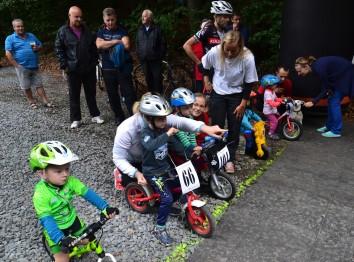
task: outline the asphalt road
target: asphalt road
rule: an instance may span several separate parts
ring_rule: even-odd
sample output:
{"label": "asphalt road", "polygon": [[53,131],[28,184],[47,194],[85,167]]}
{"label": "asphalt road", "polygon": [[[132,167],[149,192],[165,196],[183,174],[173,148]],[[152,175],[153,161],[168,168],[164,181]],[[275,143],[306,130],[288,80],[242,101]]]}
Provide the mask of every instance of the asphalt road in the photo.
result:
{"label": "asphalt road", "polygon": [[233,205],[229,209],[218,226],[214,237],[203,241],[189,258],[191,262],[219,261],[256,262],[263,261],[320,262],[354,262],[354,122],[345,122],[343,137],[335,139],[324,138],[314,130],[321,125],[325,119],[317,117],[305,118],[305,133],[299,142],[290,142],[286,150],[254,185],[247,190],[245,195]]}

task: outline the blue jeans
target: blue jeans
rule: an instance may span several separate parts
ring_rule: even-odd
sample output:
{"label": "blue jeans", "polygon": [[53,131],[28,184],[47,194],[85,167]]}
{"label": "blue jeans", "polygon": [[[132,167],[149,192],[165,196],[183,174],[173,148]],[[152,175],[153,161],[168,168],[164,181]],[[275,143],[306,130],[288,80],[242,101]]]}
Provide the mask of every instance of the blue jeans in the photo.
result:
{"label": "blue jeans", "polygon": [[328,98],[328,117],[326,123],[326,125],[327,129],[335,134],[341,134],[342,127],[343,123],[342,122],[341,101],[343,97],[343,96],[339,91],[335,90],[334,90],[333,94]]}
{"label": "blue jeans", "polygon": [[155,192],[159,193],[160,195],[160,204],[158,212],[157,221],[157,225],[161,226],[165,226],[166,223],[170,212],[170,209],[174,201],[178,199],[178,195],[173,195],[171,191],[171,189],[176,187],[180,187],[179,181],[178,178],[176,178],[172,180],[165,180],[169,178],[169,176],[167,173],[161,176],[147,176],[145,177],[153,188]]}

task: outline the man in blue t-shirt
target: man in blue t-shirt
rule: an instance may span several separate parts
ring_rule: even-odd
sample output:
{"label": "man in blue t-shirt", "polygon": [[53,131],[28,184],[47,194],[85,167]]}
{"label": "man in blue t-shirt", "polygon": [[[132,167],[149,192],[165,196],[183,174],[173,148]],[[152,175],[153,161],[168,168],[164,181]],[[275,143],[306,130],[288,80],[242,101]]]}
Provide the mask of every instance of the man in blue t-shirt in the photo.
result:
{"label": "man in blue t-shirt", "polygon": [[5,41],[5,48],[6,56],[9,61],[15,68],[20,84],[21,89],[23,90],[32,109],[37,109],[37,105],[32,93],[31,87],[36,88],[36,92],[42,99],[45,106],[50,107],[54,106],[49,101],[44,90],[39,72],[38,71],[38,51],[42,48],[42,43],[31,33],[25,33],[24,24],[21,19],[14,19],[12,22],[14,33],[8,36]]}
{"label": "man in blue t-shirt", "polygon": [[129,114],[132,114],[132,107],[136,97],[131,76],[132,68],[132,59],[128,51],[130,48],[130,41],[127,30],[117,23],[117,14],[113,8],[105,8],[103,11],[103,15],[104,25],[97,32],[96,46],[101,51],[102,57],[102,67],[103,75],[111,108],[115,115],[116,124],[119,125],[125,118],[125,116],[121,106],[121,96],[123,97]]}

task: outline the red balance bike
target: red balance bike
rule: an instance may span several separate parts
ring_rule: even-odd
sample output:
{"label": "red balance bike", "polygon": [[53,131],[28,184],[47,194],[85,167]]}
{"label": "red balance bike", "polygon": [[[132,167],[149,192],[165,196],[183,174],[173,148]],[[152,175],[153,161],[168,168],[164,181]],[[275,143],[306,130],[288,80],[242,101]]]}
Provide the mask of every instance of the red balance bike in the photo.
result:
{"label": "red balance bike", "polygon": [[[205,206],[206,202],[201,200],[199,196],[192,191],[200,187],[198,176],[191,161],[185,163],[176,167],[176,169],[181,186],[173,189],[172,193],[181,193],[185,195],[187,200],[185,204],[181,204],[181,215],[182,219],[190,229],[198,235],[205,238],[209,238],[212,236],[215,226],[215,222],[213,217]],[[123,190],[124,192],[125,198],[130,207],[135,211],[141,213],[147,213],[152,211],[153,207],[159,204],[160,194],[156,193],[150,185],[145,186],[139,185],[136,181],[128,183],[124,189],[121,183],[121,175],[117,167],[114,171],[115,183],[116,190]],[[175,180],[175,177],[170,178]]]}

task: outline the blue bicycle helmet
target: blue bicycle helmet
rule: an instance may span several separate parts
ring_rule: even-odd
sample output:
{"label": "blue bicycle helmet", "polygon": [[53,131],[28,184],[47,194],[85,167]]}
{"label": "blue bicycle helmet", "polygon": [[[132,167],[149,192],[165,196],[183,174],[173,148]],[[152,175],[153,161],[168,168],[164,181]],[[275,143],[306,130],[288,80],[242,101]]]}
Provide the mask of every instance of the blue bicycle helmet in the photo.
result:
{"label": "blue bicycle helmet", "polygon": [[268,74],[262,77],[260,83],[262,84],[260,85],[264,87],[276,85],[280,83],[280,78],[276,76],[271,74]]}
{"label": "blue bicycle helmet", "polygon": [[182,87],[181,87],[174,90],[171,95],[171,105],[175,107],[179,107],[187,105],[193,104],[195,100],[195,96],[189,89]]}

